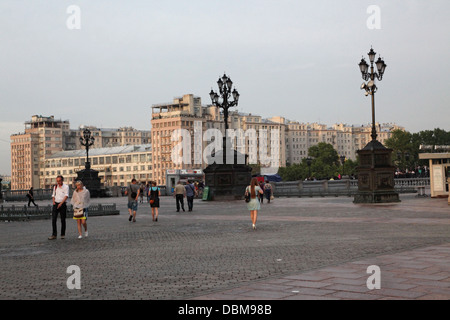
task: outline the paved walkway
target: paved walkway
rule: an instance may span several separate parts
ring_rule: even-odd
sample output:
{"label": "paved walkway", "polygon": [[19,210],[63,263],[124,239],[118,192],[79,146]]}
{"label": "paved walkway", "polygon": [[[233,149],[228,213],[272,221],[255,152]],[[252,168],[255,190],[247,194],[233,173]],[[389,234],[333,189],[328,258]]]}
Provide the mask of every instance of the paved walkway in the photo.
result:
{"label": "paved walkway", "polygon": [[[263,300],[337,300],[346,299],[369,300],[393,300],[397,299],[406,300],[412,299],[427,300],[450,300],[450,244],[432,246],[404,252],[393,255],[384,255],[373,258],[351,262],[332,267],[327,267],[312,271],[261,281],[252,282],[235,288],[197,297],[194,299],[203,300],[250,300],[254,299]],[[373,272],[367,273],[367,268],[373,265],[380,267],[380,278],[381,282],[380,289],[368,289],[367,281]]]}
{"label": "paved walkway", "polygon": [[[202,299],[250,300],[295,299],[450,299],[450,207],[445,199],[418,198],[413,195],[401,195],[402,203],[386,205],[354,205],[351,198],[280,198],[269,204],[264,203],[260,211],[256,231],[252,231],[250,218],[244,202],[205,202],[195,199],[194,212],[176,213],[173,198],[162,198],[159,221],[152,222],[148,204],[140,204],[136,223],[129,222],[125,198],[94,199],[93,202],[108,203],[115,202],[121,211],[119,216],[88,218],[89,237],[78,241],[75,221],[67,220],[66,240],[46,240],[52,231],[50,220],[22,222],[0,222],[0,299]],[[72,265],[80,266],[81,273],[81,290],[68,290],[67,285],[67,268]],[[381,289],[368,290],[366,281],[371,275],[366,272],[370,265],[380,266]]]}

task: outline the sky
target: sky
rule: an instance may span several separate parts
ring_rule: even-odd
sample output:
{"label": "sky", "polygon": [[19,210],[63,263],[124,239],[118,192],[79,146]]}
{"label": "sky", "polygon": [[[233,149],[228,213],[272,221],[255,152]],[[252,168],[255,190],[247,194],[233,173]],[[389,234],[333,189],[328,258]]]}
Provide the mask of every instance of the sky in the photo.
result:
{"label": "sky", "polygon": [[[240,94],[238,111],[260,115],[266,118],[278,116],[305,123],[319,122],[330,125],[340,122],[357,125],[371,123],[371,101],[360,89],[362,80],[358,65],[362,57],[366,58],[371,46],[388,64],[383,80],[377,83],[376,104],[376,120],[382,123],[397,123],[411,132],[437,128],[450,130],[449,86],[450,22],[450,2],[446,0],[369,0],[325,0],[311,1],[289,0],[192,0],[188,1],[88,0],[1,0],[0,9],[0,174],[10,174],[10,135],[24,131],[24,122],[31,120],[32,115],[54,116],[58,119],[69,120],[72,129],[86,124],[107,128],[128,126],[149,131],[152,105],[172,101],[174,97],[191,94],[201,97],[203,105],[210,104],[209,93],[211,89],[217,90],[217,80],[225,73],[230,76]],[[70,6],[76,6],[80,11],[72,11]]]}

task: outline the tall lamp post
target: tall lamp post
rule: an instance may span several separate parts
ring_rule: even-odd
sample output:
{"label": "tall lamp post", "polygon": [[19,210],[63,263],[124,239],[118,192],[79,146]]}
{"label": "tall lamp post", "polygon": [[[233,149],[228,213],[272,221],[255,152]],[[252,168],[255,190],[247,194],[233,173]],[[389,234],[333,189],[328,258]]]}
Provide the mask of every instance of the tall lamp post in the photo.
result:
{"label": "tall lamp post", "polygon": [[376,52],[371,48],[368,54],[370,66],[363,57],[359,63],[359,67],[362,77],[365,82],[361,85],[361,89],[365,91],[366,96],[371,96],[372,118],[372,126],[371,135],[372,139],[362,150],[358,150],[359,160],[359,164],[357,169],[358,175],[358,192],[355,194],[354,203],[380,203],[399,202],[399,196],[395,189],[395,183],[394,176],[395,168],[392,164],[391,154],[393,150],[384,147],[382,143],[377,140],[377,135],[375,117],[375,94],[378,89],[375,80],[382,81],[386,67],[384,60],[380,57],[375,62]]}
{"label": "tall lamp post", "polygon": [[[215,161],[207,166],[204,170],[205,178],[205,182],[209,189],[208,199],[231,199],[241,199],[251,178],[252,167],[245,165],[247,155],[243,155],[236,150],[228,149],[233,153],[233,158],[226,155],[228,146],[227,131],[229,128],[228,120],[229,116],[229,109],[238,105],[240,95],[237,90],[233,87],[233,81],[225,73],[217,82],[219,90],[217,93],[212,88],[209,94],[213,105],[223,110],[225,129],[225,134],[223,138],[223,145],[222,149],[223,159],[223,163],[218,163],[221,161]],[[227,162],[230,158],[234,159],[232,164]],[[238,158],[245,160],[244,163],[239,163]]]}
{"label": "tall lamp post", "polygon": [[370,72],[369,69],[369,65],[363,57],[359,65],[363,80],[368,81],[368,83],[361,84],[361,89],[366,91],[365,96],[371,95],[372,105],[372,131],[371,133],[372,141],[376,140],[377,136],[375,122],[375,94],[377,90],[377,87],[375,83],[375,79],[381,82],[387,65],[385,63],[380,56],[375,63],[377,69],[377,73],[374,68],[374,63],[376,55],[376,52],[371,48],[368,54],[370,63]]}
{"label": "tall lamp post", "polygon": [[86,169],[90,169],[89,152],[89,148],[94,144],[95,140],[95,138],[91,136],[91,132],[90,130],[86,128],[83,132],[83,136],[81,137],[80,138],[80,142],[82,146],[85,146],[86,150],[86,162],[85,167]]}
{"label": "tall lamp post", "polygon": [[[229,128],[228,121],[229,113],[229,109],[238,105],[239,97],[240,96],[238,92],[235,88],[232,91],[233,84],[232,80],[225,73],[217,82],[219,89],[219,94],[211,89],[210,96],[212,104],[223,110],[225,127],[225,135],[223,139],[223,158],[224,164],[226,161],[226,145],[227,131]],[[233,100],[230,99],[233,98]]]}
{"label": "tall lamp post", "polygon": [[91,166],[89,158],[89,151],[90,147],[94,144],[95,138],[91,136],[91,131],[87,128],[83,131],[83,135],[80,138],[80,144],[86,148],[86,156],[85,169],[81,170],[77,172],[77,180],[82,181],[86,188],[90,191],[91,197],[99,197],[105,195],[105,190],[101,186],[100,178],[98,177],[99,171],[91,169]]}

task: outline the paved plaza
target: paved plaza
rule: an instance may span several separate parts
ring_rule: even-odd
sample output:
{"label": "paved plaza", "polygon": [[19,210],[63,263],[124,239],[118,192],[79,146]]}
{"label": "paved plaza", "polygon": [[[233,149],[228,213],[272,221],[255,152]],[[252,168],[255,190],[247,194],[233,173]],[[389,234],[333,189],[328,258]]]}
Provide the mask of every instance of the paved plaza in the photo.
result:
{"label": "paved plaza", "polygon": [[[118,216],[93,217],[88,219],[89,237],[79,240],[75,221],[67,219],[66,239],[46,240],[51,233],[51,220],[0,223],[0,299],[194,299],[247,300],[344,299],[450,299],[450,207],[445,199],[418,198],[415,194],[401,195],[402,203],[385,205],[354,205],[350,197],[308,198],[279,198],[268,204],[264,202],[258,216],[257,231],[252,230],[250,216],[244,201],[222,202],[195,201],[193,212],[176,212],[174,198],[162,197],[159,222],[153,222],[148,203],[140,204],[136,223],[129,222],[125,198],[92,199],[97,203],[116,203],[121,212]],[[366,282],[371,275],[366,272],[370,265],[380,266],[381,289],[368,290]],[[81,289],[69,290],[67,267],[77,265],[81,272]],[[46,205],[51,201],[39,201],[39,205]]]}

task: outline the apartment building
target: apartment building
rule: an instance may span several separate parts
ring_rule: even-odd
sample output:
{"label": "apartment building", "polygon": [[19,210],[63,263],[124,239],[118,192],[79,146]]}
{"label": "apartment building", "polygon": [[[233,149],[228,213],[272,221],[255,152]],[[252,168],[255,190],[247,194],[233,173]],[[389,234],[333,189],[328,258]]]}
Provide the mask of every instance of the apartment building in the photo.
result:
{"label": "apartment building", "polygon": [[[308,149],[312,146],[316,145],[320,142],[331,144],[340,156],[345,156],[347,159],[356,160],[357,151],[364,148],[371,140],[371,132],[372,128],[371,124],[359,126],[349,125],[341,123],[328,127],[327,125],[315,123],[301,123],[293,121],[286,121],[286,161],[290,164],[300,163],[302,159],[308,157]],[[390,138],[394,130],[404,130],[404,128],[393,123],[381,124],[377,123],[376,126],[378,136],[377,140],[384,144],[386,140]]]}
{"label": "apartment building", "polygon": [[[91,149],[89,152],[89,158],[92,169],[99,171],[99,177],[103,185],[108,186],[127,186],[133,178],[141,182],[148,182],[152,180],[152,148],[150,144],[136,145]],[[86,156],[86,152],[83,148],[78,150],[64,151],[58,152],[48,157],[45,161],[44,177],[42,184],[42,188],[48,188],[56,184],[56,176],[63,175],[67,184],[73,184],[77,176],[77,172],[85,168]]]}
{"label": "apartment building", "polygon": [[[222,135],[225,135],[225,129],[223,113],[215,106],[211,105],[203,106],[201,102],[201,98],[191,94],[187,94],[181,97],[174,98],[172,102],[168,103],[156,104],[152,106],[152,117],[151,121],[152,127],[153,165],[154,170],[153,172],[154,180],[160,185],[166,184],[166,174],[167,170],[186,170],[205,169],[208,165],[202,157],[196,159],[195,156],[202,153],[210,142],[202,140],[202,144],[196,144],[194,140],[194,135],[196,131],[201,132],[201,137],[209,129],[217,129],[221,131]],[[279,162],[280,166],[284,166],[286,161],[284,145],[285,137],[285,118],[277,117],[270,119],[262,119],[261,116],[242,113],[230,110],[228,121],[230,129],[242,129],[245,131],[249,129],[254,129],[258,134],[261,129],[267,130],[267,152],[269,157],[272,144],[270,132],[275,129],[279,129],[280,137],[276,147],[281,149]],[[172,157],[172,151],[180,141],[172,141],[172,133],[179,129],[185,129],[190,133],[191,139],[191,163],[174,163]],[[245,145],[245,153],[249,153],[253,152],[257,154],[257,159],[260,160],[259,153],[260,147],[257,141],[255,146],[253,140],[246,136]]]}
{"label": "apartment building", "polygon": [[[25,132],[11,135],[11,177],[12,175],[11,187],[13,190],[28,189],[33,186],[36,189],[45,187],[46,183],[45,171],[46,165],[46,160],[52,155],[58,152],[66,150],[74,150],[85,149],[81,145],[79,139],[82,135],[85,126],[81,126],[77,129],[70,129],[70,124],[68,120],[55,119],[54,116],[47,117],[40,115],[33,115],[30,121],[25,122]],[[150,131],[139,130],[129,127],[125,127],[117,129],[102,129],[95,127],[89,127],[92,131],[95,141],[93,148],[148,144],[150,141]]]}

